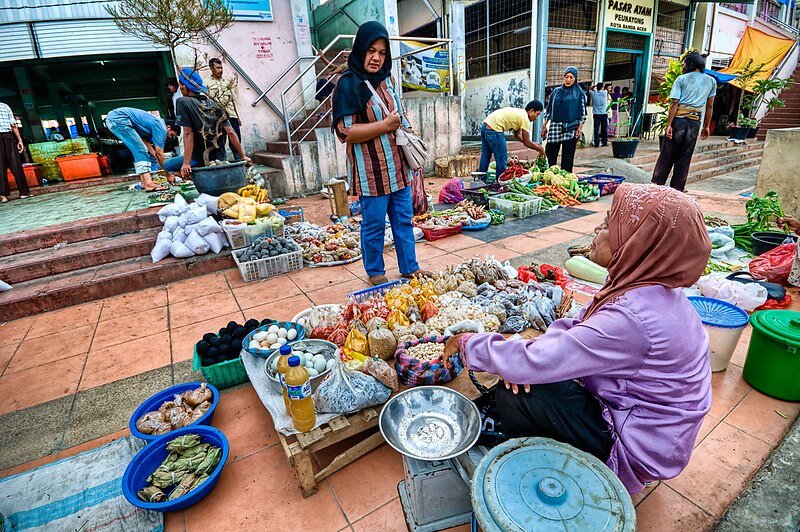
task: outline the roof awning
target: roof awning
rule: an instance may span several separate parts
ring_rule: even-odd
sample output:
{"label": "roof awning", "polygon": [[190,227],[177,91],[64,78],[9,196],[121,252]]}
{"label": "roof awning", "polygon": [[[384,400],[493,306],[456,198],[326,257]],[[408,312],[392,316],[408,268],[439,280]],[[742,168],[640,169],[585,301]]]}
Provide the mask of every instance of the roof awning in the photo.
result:
{"label": "roof awning", "polygon": [[[768,79],[772,74],[774,70],[790,50],[794,44],[793,40],[773,36],[748,26],[745,31],[728,67],[716,72],[719,73],[736,75],[740,69],[746,66],[751,59],[753,66],[763,64],[763,71],[755,76],[754,81]],[[749,91],[748,87],[742,87],[736,79],[729,81],[733,85]]]}
{"label": "roof awning", "polygon": [[718,83],[727,83],[737,78],[737,75],[730,74],[726,74],[719,71],[709,70],[711,69],[705,69],[705,73],[715,78]]}

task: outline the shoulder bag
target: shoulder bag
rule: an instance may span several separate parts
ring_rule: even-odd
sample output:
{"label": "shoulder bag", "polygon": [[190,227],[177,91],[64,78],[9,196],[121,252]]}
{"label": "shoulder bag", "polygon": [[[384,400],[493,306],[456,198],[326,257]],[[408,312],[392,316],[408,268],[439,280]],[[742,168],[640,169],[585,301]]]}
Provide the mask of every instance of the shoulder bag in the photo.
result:
{"label": "shoulder bag", "polygon": [[[415,170],[421,169],[428,157],[428,147],[420,137],[416,135],[409,129],[402,127],[395,131],[396,141],[402,152],[410,169]],[[378,101],[387,116],[391,113],[383,101],[369,82],[365,79],[364,82],[369,88],[373,95]]]}

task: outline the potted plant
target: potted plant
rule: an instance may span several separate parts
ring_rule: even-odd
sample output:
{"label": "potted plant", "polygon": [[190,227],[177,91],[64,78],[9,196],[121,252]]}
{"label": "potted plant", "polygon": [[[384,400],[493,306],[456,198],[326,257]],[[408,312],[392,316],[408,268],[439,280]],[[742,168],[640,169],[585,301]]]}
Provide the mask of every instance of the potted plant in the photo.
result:
{"label": "potted plant", "polygon": [[[612,153],[615,158],[628,159],[634,156],[639,144],[639,139],[634,136],[636,128],[638,124],[638,119],[634,123],[633,118],[633,110],[625,121],[619,120],[610,124],[619,128],[619,126],[627,126],[627,135],[623,137],[618,137],[611,141],[612,147]],[[631,97],[624,97],[612,103],[617,105],[621,108],[626,106],[633,101]],[[641,112],[639,118],[643,115]]]}
{"label": "potted plant", "polygon": [[[173,65],[178,68],[177,51],[179,46],[189,46],[194,53],[193,70],[199,73],[200,67],[198,47],[207,44],[233,23],[233,16],[226,0],[121,0],[106,8],[121,31],[169,49]],[[205,96],[222,110],[222,119],[217,121],[215,113],[211,120],[216,120],[214,131],[203,131],[206,149],[203,154],[205,167],[193,169],[193,180],[198,191],[216,195],[228,191],[236,190],[246,184],[245,161],[217,164],[210,160],[211,152],[220,148],[221,124],[229,118],[224,107],[206,92]],[[216,113],[215,108],[201,108],[201,112]]]}
{"label": "potted plant", "polygon": [[670,103],[670,95],[675,81],[679,76],[683,74],[683,61],[688,53],[695,51],[694,48],[689,48],[678,58],[669,61],[664,81],[659,86],[657,90],[659,98],[657,104],[661,109],[657,116],[654,128],[659,137],[659,149],[662,146],[667,123]]}
{"label": "potted plant", "polygon": [[736,71],[737,76],[736,80],[741,92],[739,107],[739,111],[736,123],[729,127],[730,131],[730,138],[742,141],[751,136],[751,130],[753,130],[752,136],[755,136],[755,130],[757,123],[755,119],[750,117],[756,108],[756,102],[757,98],[754,93],[746,93],[753,90],[756,82],[755,77],[763,72],[764,63],[755,64],[752,58]]}
{"label": "potted plant", "polygon": [[[751,93],[743,96],[741,108],[748,110],[753,114],[763,105],[767,106],[761,120],[768,114],[778,108],[785,107],[785,102],[777,96],[783,91],[789,89],[794,80],[791,78],[770,78],[757,80],[751,83]],[[751,128],[746,138],[755,138],[758,128],[759,121],[754,118],[743,118],[740,113],[739,124]],[[772,95],[767,99],[768,93]],[[741,120],[745,121],[744,125]]]}

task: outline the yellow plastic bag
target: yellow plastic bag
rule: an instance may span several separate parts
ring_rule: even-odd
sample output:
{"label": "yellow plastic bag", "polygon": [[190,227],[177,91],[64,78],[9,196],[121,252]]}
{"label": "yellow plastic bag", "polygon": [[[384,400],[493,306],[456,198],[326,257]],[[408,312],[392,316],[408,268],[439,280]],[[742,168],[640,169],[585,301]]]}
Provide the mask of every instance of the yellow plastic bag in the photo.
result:
{"label": "yellow plastic bag", "polygon": [[238,201],[239,213],[239,221],[243,223],[250,223],[254,221],[256,217],[256,204],[254,198],[243,198]]}
{"label": "yellow plastic bag", "polygon": [[406,315],[398,309],[394,309],[390,314],[387,321],[389,328],[393,331],[398,327],[410,327],[410,321]]}
{"label": "yellow plastic bag", "polygon": [[344,348],[368,357],[370,356],[368,339],[366,335],[365,335],[356,328],[352,328],[348,334],[344,344]]}

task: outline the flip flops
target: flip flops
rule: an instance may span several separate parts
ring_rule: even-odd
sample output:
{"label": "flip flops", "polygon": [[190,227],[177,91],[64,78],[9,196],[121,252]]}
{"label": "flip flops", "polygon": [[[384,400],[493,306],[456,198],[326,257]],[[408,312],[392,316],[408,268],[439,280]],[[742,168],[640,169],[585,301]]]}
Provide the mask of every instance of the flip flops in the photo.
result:
{"label": "flip flops", "polygon": [[147,193],[160,192],[168,191],[170,187],[164,186],[158,186],[156,187],[151,189],[147,189],[143,188],[142,190]]}

